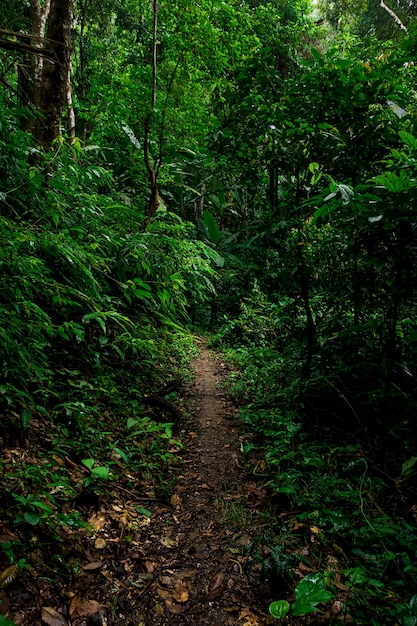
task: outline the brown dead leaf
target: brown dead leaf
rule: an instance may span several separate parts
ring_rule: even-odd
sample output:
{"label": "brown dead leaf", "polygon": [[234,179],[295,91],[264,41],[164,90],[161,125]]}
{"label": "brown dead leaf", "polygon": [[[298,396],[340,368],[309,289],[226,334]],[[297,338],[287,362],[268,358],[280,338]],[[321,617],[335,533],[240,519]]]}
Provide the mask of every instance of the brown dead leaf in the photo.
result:
{"label": "brown dead leaf", "polygon": [[252,613],[249,609],[244,609],[240,612],[239,619],[239,623],[243,626],[260,626],[260,622],[258,617]]}
{"label": "brown dead leaf", "polygon": [[174,614],[179,614],[183,612],[184,610],[184,606],[176,602],[171,598],[168,598],[165,602],[166,608],[167,606],[168,611]]}
{"label": "brown dead leaf", "polygon": [[159,587],[157,589],[157,593],[161,598],[166,599],[170,597],[171,597],[171,591],[166,589],[163,589]]}
{"label": "brown dead leaf", "polygon": [[91,562],[84,566],[83,565],[83,570],[86,571],[96,571],[101,569],[105,566],[105,562],[101,561],[93,561],[95,562]]}
{"label": "brown dead leaf", "polygon": [[209,582],[208,591],[205,599],[210,601],[219,598],[222,594],[224,590],[225,580],[225,574],[222,572],[217,572],[211,576]]}
{"label": "brown dead leaf", "polygon": [[97,538],[95,541],[94,545],[96,549],[100,550],[105,548],[107,544],[106,540],[105,540],[102,538]]}
{"label": "brown dead leaf", "polygon": [[53,608],[51,607],[42,607],[41,614],[42,620],[49,626],[68,626],[68,623],[64,616]]}
{"label": "brown dead leaf", "polygon": [[170,537],[163,537],[160,539],[160,543],[165,547],[170,548],[174,548],[178,546],[178,544],[176,540]]}
{"label": "brown dead leaf", "polygon": [[16,564],[8,567],[0,573],[0,589],[4,588],[11,584],[17,577],[20,571],[20,567]]}
{"label": "brown dead leaf", "polygon": [[172,595],[175,601],[179,603],[183,603],[187,602],[189,598],[189,594],[186,585],[181,581],[177,581],[176,585],[175,583],[175,588]]}
{"label": "brown dead leaf", "polygon": [[177,493],[174,493],[171,498],[171,504],[175,506],[179,506],[181,502],[181,498],[180,497]]}
{"label": "brown dead leaf", "polygon": [[69,608],[70,617],[73,619],[75,617],[86,617],[94,614],[99,612],[103,607],[98,601],[92,600],[76,595],[71,600]]}
{"label": "brown dead leaf", "polygon": [[65,461],[59,456],[55,454],[52,454],[51,457],[55,462],[56,464],[60,466],[64,466],[65,465]]}
{"label": "brown dead leaf", "polygon": [[121,527],[125,527],[128,525],[129,521],[129,515],[126,510],[118,518],[119,523],[123,526]]}
{"label": "brown dead leaf", "polygon": [[106,521],[106,515],[104,511],[100,511],[96,513],[88,520],[88,522],[96,531],[99,530],[105,525]]}

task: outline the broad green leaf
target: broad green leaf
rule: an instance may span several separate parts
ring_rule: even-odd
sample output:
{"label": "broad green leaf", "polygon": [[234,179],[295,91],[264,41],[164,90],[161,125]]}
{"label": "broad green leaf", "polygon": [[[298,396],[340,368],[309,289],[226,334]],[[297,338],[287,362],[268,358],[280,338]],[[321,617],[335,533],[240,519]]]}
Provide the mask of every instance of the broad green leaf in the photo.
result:
{"label": "broad green leaf", "polygon": [[33,511],[26,511],[24,515],[24,518],[27,523],[33,526],[34,526],[38,524],[40,520],[40,516],[37,512]]}
{"label": "broad green leaf", "polygon": [[405,477],[409,477],[412,472],[413,474],[413,470],[415,471],[414,465],[415,466],[417,462],[417,457],[413,456],[414,457],[411,457],[406,461],[402,464],[402,470],[401,475]]}
{"label": "broad green leaf", "polygon": [[22,412],[22,424],[24,429],[26,430],[28,427],[30,423],[32,416],[32,411],[28,409],[24,409]]}
{"label": "broad green leaf", "polygon": [[89,469],[91,470],[94,465],[94,459],[90,458],[86,459],[84,459],[81,461],[83,465],[84,465]]}
{"label": "broad green leaf", "polygon": [[414,595],[411,599],[409,603],[409,606],[410,610],[414,616],[417,616],[417,595]]}
{"label": "broad green leaf", "polygon": [[295,590],[295,596],[296,600],[293,605],[292,609],[292,613],[294,616],[303,615],[317,610],[317,604],[331,600],[334,597],[332,593],[326,589],[322,576],[319,574],[309,574],[298,584]]}
{"label": "broad green leaf", "polygon": [[92,468],[91,471],[92,476],[105,480],[107,480],[109,476],[109,468],[104,466],[97,466],[99,467]]}
{"label": "broad green leaf", "polygon": [[281,619],[285,617],[289,612],[290,606],[289,602],[285,600],[276,601],[272,602],[269,606],[269,611],[272,616],[277,619]]}
{"label": "broad green leaf", "polygon": [[208,210],[203,212],[204,223],[207,229],[210,238],[213,243],[216,244],[220,241],[220,231],[216,220],[212,214]]}

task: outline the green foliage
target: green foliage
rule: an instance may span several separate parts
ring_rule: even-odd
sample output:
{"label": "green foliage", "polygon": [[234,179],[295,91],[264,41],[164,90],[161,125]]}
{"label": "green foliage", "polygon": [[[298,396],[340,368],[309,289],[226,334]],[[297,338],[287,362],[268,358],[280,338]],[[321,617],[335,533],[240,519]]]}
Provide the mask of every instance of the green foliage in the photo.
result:
{"label": "green foliage", "polygon": [[15,626],[15,622],[0,614],[0,626]]}

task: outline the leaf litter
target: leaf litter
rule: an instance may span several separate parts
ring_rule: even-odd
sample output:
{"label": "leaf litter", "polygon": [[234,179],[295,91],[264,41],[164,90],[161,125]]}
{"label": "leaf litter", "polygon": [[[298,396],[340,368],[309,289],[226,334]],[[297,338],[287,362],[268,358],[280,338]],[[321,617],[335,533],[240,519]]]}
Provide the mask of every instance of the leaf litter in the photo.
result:
{"label": "leaf litter", "polygon": [[[267,504],[268,495],[261,482],[244,474],[240,449],[243,441],[233,403],[226,397],[220,386],[226,375],[226,366],[203,346],[200,354],[194,361],[194,380],[190,383],[185,401],[190,418],[181,423],[183,448],[177,452],[180,458],[176,485],[168,503],[158,501],[151,491],[144,498],[143,485],[127,488],[114,482],[109,493],[103,493],[98,501],[84,502],[84,519],[88,519],[89,529],[58,529],[62,555],[45,553],[38,546],[42,540],[40,526],[32,539],[33,549],[29,568],[3,569],[0,579],[3,587],[1,604],[18,626],[139,626],[262,626],[274,623],[268,612],[269,604],[281,590],[272,590],[261,578],[259,568],[246,569],[245,549],[262,531],[262,509]],[[71,472],[83,472],[72,460],[67,460]],[[67,575],[52,574],[59,564]],[[308,623],[302,619],[286,622],[293,624]]]}

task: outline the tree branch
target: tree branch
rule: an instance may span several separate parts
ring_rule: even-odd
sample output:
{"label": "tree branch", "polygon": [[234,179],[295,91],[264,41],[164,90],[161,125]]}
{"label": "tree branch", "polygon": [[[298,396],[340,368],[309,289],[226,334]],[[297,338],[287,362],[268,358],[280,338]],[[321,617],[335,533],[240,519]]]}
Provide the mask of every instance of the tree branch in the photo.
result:
{"label": "tree branch", "polygon": [[406,32],[407,32],[407,28],[402,22],[399,17],[395,14],[393,10],[388,7],[385,3],[384,0],[380,0],[380,5],[392,18],[396,22],[400,29],[405,31]]}
{"label": "tree branch", "polygon": [[52,60],[55,60],[55,54],[48,50],[29,45],[16,41],[11,41],[0,36],[0,48],[8,50],[15,50],[19,52],[44,55],[45,56]]}

